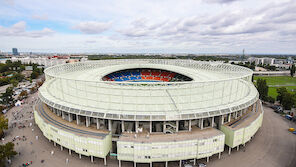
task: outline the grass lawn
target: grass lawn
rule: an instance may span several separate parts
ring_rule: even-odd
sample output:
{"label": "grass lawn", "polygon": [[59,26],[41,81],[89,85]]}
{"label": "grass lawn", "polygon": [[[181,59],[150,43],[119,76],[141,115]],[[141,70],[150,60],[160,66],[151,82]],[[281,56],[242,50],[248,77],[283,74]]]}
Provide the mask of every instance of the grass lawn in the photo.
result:
{"label": "grass lawn", "polygon": [[[276,98],[277,94],[276,89],[279,87],[269,87],[268,94],[270,96]],[[286,86],[287,90],[290,92],[296,92],[296,86]]]}
{"label": "grass lawn", "polygon": [[[269,88],[268,95],[273,97],[276,98],[277,94],[276,89],[279,87],[271,87],[274,85],[296,85],[296,79],[294,76],[293,78],[289,76],[254,76],[254,81],[258,79],[258,78],[265,79]],[[287,88],[289,92],[296,92],[296,86],[283,86]]]}
{"label": "grass lawn", "polygon": [[296,85],[296,77],[284,76],[254,76],[254,80],[257,80],[258,78],[265,79],[267,83],[267,85]]}

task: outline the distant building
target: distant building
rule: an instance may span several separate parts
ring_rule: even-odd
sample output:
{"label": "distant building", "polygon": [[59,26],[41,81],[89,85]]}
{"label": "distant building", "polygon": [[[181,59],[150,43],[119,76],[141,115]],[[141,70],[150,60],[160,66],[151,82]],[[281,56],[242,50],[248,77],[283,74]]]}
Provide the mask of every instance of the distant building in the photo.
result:
{"label": "distant building", "polygon": [[273,65],[275,64],[275,59],[273,58],[259,58],[251,57],[247,60],[251,63],[255,62],[255,65],[263,64],[262,65],[264,64]]}
{"label": "distant building", "polygon": [[293,61],[292,57],[288,57],[286,61],[288,65],[289,64],[293,64],[294,63],[294,59]]}
{"label": "distant building", "polygon": [[19,55],[17,48],[12,48],[12,54],[15,56]]}

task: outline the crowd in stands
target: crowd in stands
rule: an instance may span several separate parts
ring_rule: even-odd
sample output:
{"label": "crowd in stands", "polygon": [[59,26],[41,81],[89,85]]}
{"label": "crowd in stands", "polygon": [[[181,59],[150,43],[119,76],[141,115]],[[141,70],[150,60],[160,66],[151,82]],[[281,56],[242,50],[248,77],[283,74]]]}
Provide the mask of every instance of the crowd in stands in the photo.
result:
{"label": "crowd in stands", "polygon": [[127,69],[129,70],[124,70],[115,72],[107,75],[103,77],[103,81],[126,81],[139,82],[143,81],[148,82],[170,82],[187,81],[191,81],[192,79],[188,77],[177,73],[164,70],[156,69]]}

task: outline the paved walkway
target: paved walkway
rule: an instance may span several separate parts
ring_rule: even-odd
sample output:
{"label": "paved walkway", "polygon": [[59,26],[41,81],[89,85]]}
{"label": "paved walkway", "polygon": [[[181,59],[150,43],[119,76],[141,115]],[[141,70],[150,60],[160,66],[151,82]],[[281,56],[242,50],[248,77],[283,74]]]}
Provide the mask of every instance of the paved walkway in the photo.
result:
{"label": "paved walkway", "polygon": [[292,86],[296,86],[296,84],[291,84],[289,85],[267,85],[270,87],[283,87]]}

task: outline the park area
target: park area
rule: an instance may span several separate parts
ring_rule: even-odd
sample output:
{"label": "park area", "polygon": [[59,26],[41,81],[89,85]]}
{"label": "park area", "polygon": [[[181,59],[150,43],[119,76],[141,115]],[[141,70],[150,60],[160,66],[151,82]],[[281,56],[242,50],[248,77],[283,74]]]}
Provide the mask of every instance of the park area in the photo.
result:
{"label": "park area", "polygon": [[295,92],[296,92],[296,77],[284,76],[254,76],[254,81],[255,83],[258,78],[266,80],[266,82],[269,87],[268,91],[268,95],[274,98],[276,98],[277,94],[276,89],[280,87],[286,87],[287,89],[290,93]]}

